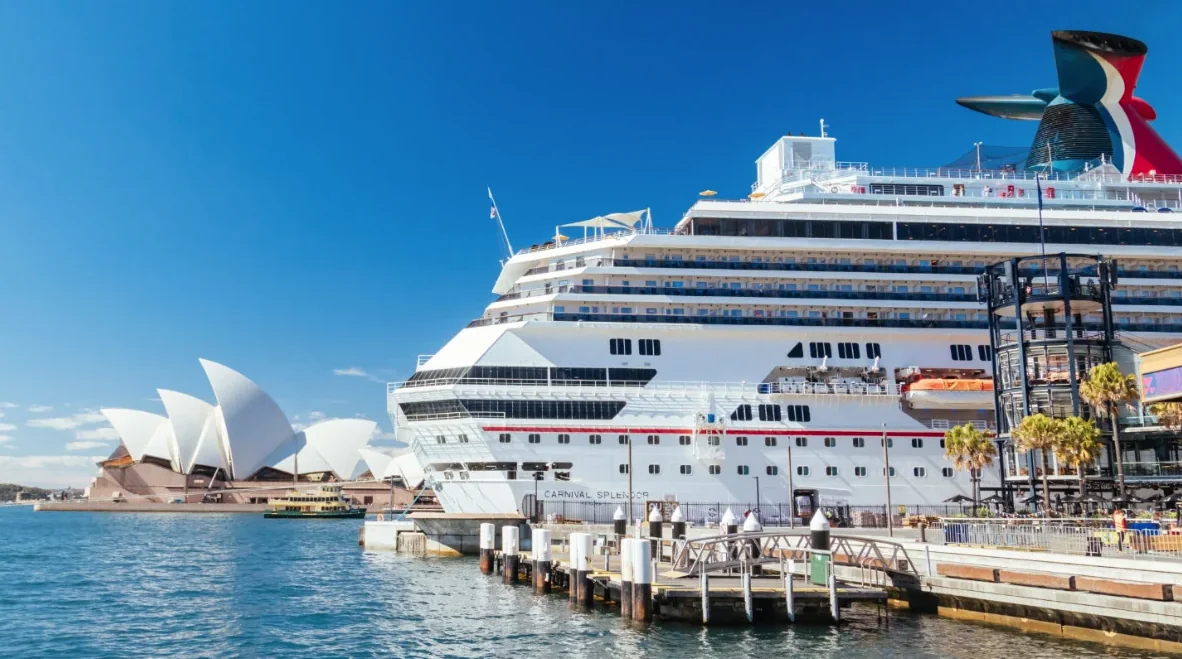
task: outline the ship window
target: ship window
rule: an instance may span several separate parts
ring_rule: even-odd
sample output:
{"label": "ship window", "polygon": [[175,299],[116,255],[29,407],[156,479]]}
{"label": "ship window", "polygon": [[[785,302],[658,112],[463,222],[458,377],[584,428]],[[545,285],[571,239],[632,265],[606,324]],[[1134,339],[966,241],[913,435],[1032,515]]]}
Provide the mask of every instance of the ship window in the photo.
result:
{"label": "ship window", "polygon": [[737,471],[738,475],[749,475],[749,467],[746,465],[737,465]]}
{"label": "ship window", "polygon": [[731,420],[744,421],[748,421],[752,420],[752,412],[750,404],[744,404],[739,406],[731,415]]}
{"label": "ship window", "polygon": [[745,436],[738,436],[735,438],[736,446],[748,446],[748,438]]}
{"label": "ship window", "polygon": [[795,445],[798,447],[807,447],[808,441],[807,437],[795,437]]}
{"label": "ship window", "polygon": [[628,444],[630,440],[629,435],[618,435],[618,444],[623,445]]}
{"label": "ship window", "polygon": [[458,437],[459,443],[464,444],[469,443],[469,439],[467,435],[462,433],[458,435]]}
{"label": "ship window", "polygon": [[992,350],[991,346],[987,345],[978,345],[978,356],[981,361],[992,361]]}
{"label": "ship window", "polygon": [[632,343],[631,339],[619,338],[613,338],[609,340],[609,350],[611,355],[628,355],[632,354]]}
{"label": "ship window", "polygon": [[864,477],[867,475],[867,471],[866,467],[859,466],[854,468],[854,475],[857,477]]}
{"label": "ship window", "polygon": [[802,342],[797,342],[793,348],[787,353],[787,358],[803,358],[803,346]]}
{"label": "ship window", "polygon": [[691,437],[688,435],[680,435],[679,438],[679,445],[687,446],[691,444]]}
{"label": "ship window", "polygon": [[680,465],[680,473],[683,475],[690,475],[692,472],[692,465]]}
{"label": "ship window", "polygon": [[775,447],[777,444],[777,437],[765,437],[765,446],[771,447]]}
{"label": "ship window", "polygon": [[570,434],[560,434],[556,437],[559,444],[570,444]]}
{"label": "ship window", "polygon": [[656,339],[639,339],[639,355],[656,356],[661,356],[661,349],[660,340]]}
{"label": "ship window", "polygon": [[660,474],[660,465],[648,465],[648,473],[653,474]]}
{"label": "ship window", "polygon": [[554,474],[554,480],[559,481],[570,481],[570,471],[556,471]]}
{"label": "ship window", "polygon": [[[888,448],[893,448],[893,438],[886,438],[885,441],[885,446]],[[884,444],[883,440],[880,440],[880,446]]]}
{"label": "ship window", "polygon": [[845,359],[856,359],[860,358],[860,346],[858,343],[843,342],[838,343],[839,353],[839,357]]}
{"label": "ship window", "polygon": [[761,421],[779,421],[782,419],[781,414],[782,414],[781,409],[778,405],[765,404],[761,404],[758,406],[759,410],[759,417]]}
{"label": "ship window", "polygon": [[945,467],[941,469],[942,476],[946,478],[953,478],[954,474],[954,469],[950,467]]}
{"label": "ship window", "polygon": [[923,438],[912,438],[911,442],[912,448],[923,448]]}
{"label": "ship window", "polygon": [[720,446],[720,441],[721,441],[719,436],[714,435],[707,438],[708,445],[713,446]]}
{"label": "ship window", "polygon": [[971,361],[972,357],[971,346],[966,344],[952,344],[950,347],[950,352],[952,360],[957,361]]}
{"label": "ship window", "polygon": [[875,359],[881,357],[881,347],[879,343],[866,343],[866,355],[868,359]]}
{"label": "ship window", "polygon": [[[895,477],[896,473],[896,471],[895,467],[890,467],[889,472],[890,477]],[[884,474],[886,473],[886,469],[884,467]]]}
{"label": "ship window", "polygon": [[913,473],[914,477],[921,478],[926,477],[926,467],[913,467]]}
{"label": "ship window", "polygon": [[939,442],[940,448],[943,449],[945,448],[945,439],[940,439]]}
{"label": "ship window", "polygon": [[660,441],[660,437],[657,435],[647,435],[647,443],[650,445],[659,445]]}
{"label": "ship window", "polygon": [[619,467],[619,473],[623,474],[627,474],[628,472],[628,464],[620,464]]}
{"label": "ship window", "polygon": [[865,445],[865,439],[860,437],[856,437],[852,439],[853,447],[858,448],[863,448]]}
{"label": "ship window", "polygon": [[836,437],[825,437],[823,443],[826,448],[836,448]]}
{"label": "ship window", "polygon": [[436,435],[435,438],[437,444],[445,444],[446,440],[445,436],[441,435]]}
{"label": "ship window", "polygon": [[593,445],[598,445],[602,443],[602,436],[597,434],[589,435],[589,443]]}
{"label": "ship window", "polygon": [[528,434],[528,443],[532,444],[536,444],[540,443],[540,434]]}
{"label": "ship window", "polygon": [[798,422],[811,422],[811,415],[809,405],[787,405],[786,407],[789,421]]}
{"label": "ship window", "polygon": [[720,465],[708,465],[708,473],[711,475],[720,475]]}
{"label": "ship window", "polygon": [[825,472],[827,476],[833,477],[838,475],[838,468],[835,466],[826,466]]}
{"label": "ship window", "polygon": [[803,476],[801,477],[809,476],[810,472],[810,466],[801,465],[796,468],[796,472],[797,476]]}
{"label": "ship window", "polygon": [[773,465],[766,466],[766,471],[767,475],[773,476],[778,475],[778,467]]}
{"label": "ship window", "polygon": [[810,358],[817,358],[832,357],[831,344],[828,342],[810,342],[809,344]]}

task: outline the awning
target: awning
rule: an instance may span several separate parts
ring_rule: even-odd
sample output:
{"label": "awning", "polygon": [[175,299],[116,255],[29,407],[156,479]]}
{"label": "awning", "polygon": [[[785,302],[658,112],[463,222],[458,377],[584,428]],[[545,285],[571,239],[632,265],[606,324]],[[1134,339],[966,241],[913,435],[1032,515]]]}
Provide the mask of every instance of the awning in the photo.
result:
{"label": "awning", "polygon": [[566,227],[582,227],[606,229],[634,229],[636,224],[640,222],[646,210],[623,213],[613,213],[603,216],[599,216],[583,221],[560,225]]}

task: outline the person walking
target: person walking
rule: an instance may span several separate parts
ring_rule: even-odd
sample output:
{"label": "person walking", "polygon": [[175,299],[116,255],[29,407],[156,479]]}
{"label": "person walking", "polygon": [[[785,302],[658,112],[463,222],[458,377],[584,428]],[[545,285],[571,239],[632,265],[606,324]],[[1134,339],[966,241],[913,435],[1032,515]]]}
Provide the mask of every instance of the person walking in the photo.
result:
{"label": "person walking", "polygon": [[1116,508],[1113,513],[1113,520],[1114,528],[1117,534],[1118,546],[1118,551],[1123,551],[1123,547],[1129,526],[1126,513],[1122,508]]}

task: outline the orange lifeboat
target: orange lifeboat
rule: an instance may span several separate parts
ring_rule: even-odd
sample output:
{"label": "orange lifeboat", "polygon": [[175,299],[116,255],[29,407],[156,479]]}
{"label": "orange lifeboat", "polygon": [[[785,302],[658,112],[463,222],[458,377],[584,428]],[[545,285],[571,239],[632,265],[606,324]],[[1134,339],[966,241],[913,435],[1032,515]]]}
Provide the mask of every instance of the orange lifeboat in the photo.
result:
{"label": "orange lifeboat", "polygon": [[909,407],[916,409],[969,409],[976,410],[993,408],[993,381],[989,379],[925,378],[902,385],[902,397]]}

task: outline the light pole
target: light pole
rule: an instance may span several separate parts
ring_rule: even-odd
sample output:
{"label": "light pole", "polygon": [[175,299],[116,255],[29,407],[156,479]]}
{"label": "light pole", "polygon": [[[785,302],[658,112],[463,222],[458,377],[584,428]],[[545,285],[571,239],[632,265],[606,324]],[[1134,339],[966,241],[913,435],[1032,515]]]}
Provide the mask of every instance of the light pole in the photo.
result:
{"label": "light pole", "polygon": [[789,514],[790,529],[794,528],[795,518],[795,500],[793,484],[793,470],[791,448],[791,441],[789,441],[787,448],[787,466],[788,472],[787,477],[788,479],[787,484],[788,490],[789,508],[790,516]]}
{"label": "light pole", "polygon": [[981,154],[981,150],[982,142],[975,142],[974,144],[976,151],[976,157],[978,173],[980,175],[982,172]]}
{"label": "light pole", "polygon": [[531,517],[535,524],[539,522],[538,515],[539,506],[538,495],[538,482],[544,478],[544,472],[540,471],[535,471],[533,474],[533,479],[535,484],[534,489],[534,501],[533,505],[534,509],[532,512]]}
{"label": "light pole", "polygon": [[886,491],[886,512],[888,532],[889,537],[893,537],[893,519],[891,497],[891,479],[889,457],[889,450],[890,440],[887,435],[885,422],[883,425],[882,442],[884,459],[884,475]]}
{"label": "light pole", "polygon": [[756,501],[755,512],[758,516],[760,505],[760,495],[759,476],[755,476],[756,494]]}
{"label": "light pole", "polygon": [[627,484],[628,490],[627,494],[628,506],[628,518],[630,524],[633,507],[633,469],[632,448],[631,435],[625,427],[626,434],[624,435],[627,446]]}

